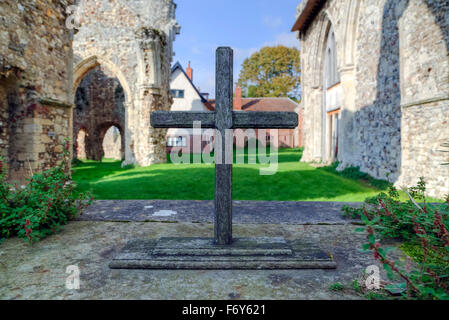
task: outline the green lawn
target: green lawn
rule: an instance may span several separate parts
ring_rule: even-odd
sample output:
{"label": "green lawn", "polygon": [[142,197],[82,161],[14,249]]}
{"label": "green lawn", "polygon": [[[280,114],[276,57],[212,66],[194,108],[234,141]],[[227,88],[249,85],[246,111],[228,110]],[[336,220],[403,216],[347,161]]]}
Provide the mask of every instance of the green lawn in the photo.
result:
{"label": "green lawn", "polygon": [[[90,161],[81,162],[74,167],[73,179],[78,185],[78,191],[90,190],[96,199],[110,200],[119,199],[137,200],[142,199],[211,200],[214,196],[214,166],[206,164],[189,164],[175,165],[170,163],[154,165],[149,167],[122,168],[119,161],[106,160],[101,163]],[[365,182],[342,177],[334,173],[299,162],[302,154],[300,149],[281,149],[279,153],[279,168],[277,174],[270,176],[259,176],[259,168],[263,165],[234,165],[233,178],[233,199],[238,200],[297,201],[362,201],[367,197],[376,195],[380,190],[370,186]]]}

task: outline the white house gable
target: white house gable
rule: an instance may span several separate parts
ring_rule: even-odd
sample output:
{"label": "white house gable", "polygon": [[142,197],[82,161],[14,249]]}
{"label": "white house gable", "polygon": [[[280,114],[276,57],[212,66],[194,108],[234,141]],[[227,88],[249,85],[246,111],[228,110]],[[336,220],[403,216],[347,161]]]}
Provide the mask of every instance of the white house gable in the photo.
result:
{"label": "white house gable", "polygon": [[[173,96],[173,103],[171,107],[171,111],[209,111],[203,103],[204,99],[189,78],[187,74],[177,62],[172,71],[170,82],[171,95]],[[190,137],[193,133],[193,129],[169,129],[167,135],[167,144],[169,147],[174,146],[180,146],[184,147],[188,146]]]}
{"label": "white house gable", "polygon": [[208,111],[202,101],[201,97],[198,92],[193,86],[191,82],[184,72],[178,67],[171,75],[171,84],[170,86],[174,102],[171,108],[171,111]]}

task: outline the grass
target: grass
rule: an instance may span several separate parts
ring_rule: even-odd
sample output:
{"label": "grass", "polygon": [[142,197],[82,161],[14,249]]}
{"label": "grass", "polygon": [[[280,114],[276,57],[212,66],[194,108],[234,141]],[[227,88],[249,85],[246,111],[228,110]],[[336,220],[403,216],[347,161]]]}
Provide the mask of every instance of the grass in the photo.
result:
{"label": "grass", "polygon": [[[78,185],[78,191],[91,191],[97,200],[114,200],[118,199],[129,200],[151,199],[168,200],[212,200],[214,196],[214,166],[210,164],[187,164],[175,165],[171,163],[153,165],[149,167],[132,167],[122,168],[119,161],[106,160],[102,162],[86,161],[78,162],[74,167],[73,179]],[[299,162],[302,155],[302,149],[280,149],[278,155],[279,167],[276,175],[266,176],[259,175],[259,169],[268,165],[256,164],[240,164],[234,165],[233,176],[233,199],[238,200],[295,201],[350,201],[361,202],[367,197],[376,196],[381,190],[361,180],[353,179],[342,176],[331,171],[315,168],[306,163]],[[245,159],[252,156],[252,152],[246,152]]]}
{"label": "grass", "polygon": [[329,287],[330,292],[331,291],[341,291],[345,289],[345,288],[344,284],[337,282],[333,284]]}

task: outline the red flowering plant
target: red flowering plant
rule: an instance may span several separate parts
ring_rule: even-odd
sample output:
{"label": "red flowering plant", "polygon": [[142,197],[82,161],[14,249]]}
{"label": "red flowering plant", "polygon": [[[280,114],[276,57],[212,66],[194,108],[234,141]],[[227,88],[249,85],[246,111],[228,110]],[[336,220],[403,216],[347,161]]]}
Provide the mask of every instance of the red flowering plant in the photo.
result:
{"label": "red flowering plant", "polygon": [[[360,208],[344,208],[346,214],[359,215],[366,227],[357,229],[358,232],[367,232],[368,243],[363,244],[363,249],[372,251],[374,258],[382,264],[389,277],[394,282],[385,288],[403,291],[404,298],[426,299],[449,299],[449,195],[446,203],[440,204],[427,203],[425,194],[426,186],[424,179],[420,178],[419,183],[415,186],[404,190],[410,200],[406,202],[400,202],[398,193],[394,186],[390,188],[389,194],[380,194],[374,199],[370,199]],[[406,264],[399,259],[394,259],[387,253],[394,248],[382,246],[382,241],[391,238],[401,241],[400,249],[407,257]]]}
{"label": "red flowering plant", "polygon": [[66,140],[63,147],[64,151],[62,157],[62,161],[57,165],[52,168],[33,175],[24,186],[18,186],[7,183],[2,161],[0,158],[0,240],[16,235],[32,243],[58,231],[62,225],[65,225],[68,221],[77,217],[92,201],[92,197],[87,193],[78,195],[75,191],[75,185],[71,179],[70,158],[69,148],[71,144]]}

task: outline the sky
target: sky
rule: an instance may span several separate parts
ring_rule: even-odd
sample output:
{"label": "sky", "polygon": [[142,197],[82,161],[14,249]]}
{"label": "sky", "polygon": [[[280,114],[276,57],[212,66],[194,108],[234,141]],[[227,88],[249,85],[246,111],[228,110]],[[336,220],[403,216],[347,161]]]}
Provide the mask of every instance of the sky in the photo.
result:
{"label": "sky", "polygon": [[231,46],[234,50],[234,82],[237,82],[243,61],[264,46],[282,45],[299,48],[299,42],[294,33],[290,31],[295,22],[296,8],[302,0],[174,0],[177,5],[176,16],[178,22],[181,27],[181,33],[177,37],[174,43],[174,54],[173,63],[179,61],[185,70],[190,60],[193,71],[193,81],[196,86],[201,88],[201,92],[208,92],[212,99],[215,95],[215,51],[218,46]]}

